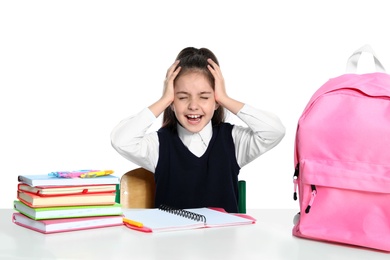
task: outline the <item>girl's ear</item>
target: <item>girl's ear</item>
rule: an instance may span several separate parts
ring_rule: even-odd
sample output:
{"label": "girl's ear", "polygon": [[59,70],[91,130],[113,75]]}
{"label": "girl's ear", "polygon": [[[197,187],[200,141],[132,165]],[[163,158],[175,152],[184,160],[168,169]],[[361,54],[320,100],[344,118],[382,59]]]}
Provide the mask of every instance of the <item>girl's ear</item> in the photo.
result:
{"label": "girl's ear", "polygon": [[215,105],[215,110],[217,110],[218,109],[220,105],[216,102]]}
{"label": "girl's ear", "polygon": [[173,101],[170,105],[171,110],[174,112],[175,110],[174,111],[174,106]]}

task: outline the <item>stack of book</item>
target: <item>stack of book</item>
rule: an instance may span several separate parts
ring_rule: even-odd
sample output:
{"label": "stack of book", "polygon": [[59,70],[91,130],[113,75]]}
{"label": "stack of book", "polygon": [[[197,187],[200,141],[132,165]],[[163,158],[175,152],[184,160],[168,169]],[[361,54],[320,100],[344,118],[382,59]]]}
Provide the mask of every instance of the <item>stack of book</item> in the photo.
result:
{"label": "stack of book", "polygon": [[116,202],[116,187],[120,180],[119,178],[113,175],[109,175],[87,178],[82,178],[78,177],[68,178],[51,176],[47,175],[18,175],[17,198],[14,202],[14,208],[17,212],[13,213],[13,222],[19,225],[45,234],[52,233],[96,228],[123,225],[123,212],[120,204]]}

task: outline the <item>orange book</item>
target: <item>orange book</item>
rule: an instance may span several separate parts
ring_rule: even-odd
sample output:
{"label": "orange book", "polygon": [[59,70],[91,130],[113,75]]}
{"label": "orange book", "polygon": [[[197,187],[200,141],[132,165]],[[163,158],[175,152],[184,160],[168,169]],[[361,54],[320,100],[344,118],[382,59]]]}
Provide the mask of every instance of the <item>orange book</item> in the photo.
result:
{"label": "orange book", "polygon": [[115,204],[116,192],[109,192],[97,193],[87,194],[89,193],[81,194],[66,195],[48,196],[39,196],[35,194],[18,190],[17,193],[17,198],[24,203],[29,206],[34,208],[45,207],[73,206],[94,205],[111,205]]}

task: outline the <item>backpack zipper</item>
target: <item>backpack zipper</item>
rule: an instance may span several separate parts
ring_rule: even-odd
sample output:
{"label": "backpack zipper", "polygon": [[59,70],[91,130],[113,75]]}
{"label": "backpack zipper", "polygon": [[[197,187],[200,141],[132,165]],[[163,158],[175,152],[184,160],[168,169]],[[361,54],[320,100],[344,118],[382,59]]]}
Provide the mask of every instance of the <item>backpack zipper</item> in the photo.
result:
{"label": "backpack zipper", "polygon": [[311,198],[309,203],[305,211],[305,213],[309,213],[312,205],[316,196],[317,192],[316,187],[315,185],[311,185],[312,192],[311,194]]}
{"label": "backpack zipper", "polygon": [[294,191],[293,198],[296,202],[297,198],[297,188],[298,184],[299,170],[299,163],[297,163],[295,169],[293,179],[294,187]]}
{"label": "backpack zipper", "polygon": [[[297,189],[298,185],[299,169],[299,163],[297,163],[295,169],[293,178],[294,186],[294,191],[293,198],[296,202],[297,198]],[[315,185],[311,185],[311,190],[312,190],[311,194],[311,198],[307,207],[305,211],[305,213],[309,213],[312,205],[317,194],[316,186]]]}

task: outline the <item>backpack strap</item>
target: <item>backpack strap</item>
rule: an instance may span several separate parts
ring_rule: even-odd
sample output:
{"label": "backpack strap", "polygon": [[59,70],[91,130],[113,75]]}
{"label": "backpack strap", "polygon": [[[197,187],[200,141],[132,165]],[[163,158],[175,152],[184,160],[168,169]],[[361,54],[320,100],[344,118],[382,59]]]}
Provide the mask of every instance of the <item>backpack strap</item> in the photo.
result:
{"label": "backpack strap", "polygon": [[347,62],[346,71],[348,73],[356,73],[357,69],[358,62],[361,55],[364,52],[370,53],[373,57],[375,63],[375,67],[377,72],[385,72],[385,68],[384,67],[380,62],[376,56],[373,50],[369,44],[363,46],[354,52],[349,58]]}

